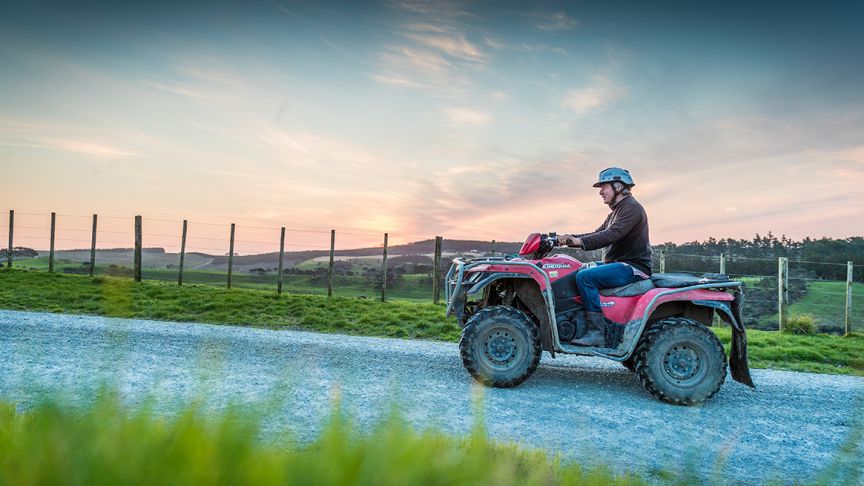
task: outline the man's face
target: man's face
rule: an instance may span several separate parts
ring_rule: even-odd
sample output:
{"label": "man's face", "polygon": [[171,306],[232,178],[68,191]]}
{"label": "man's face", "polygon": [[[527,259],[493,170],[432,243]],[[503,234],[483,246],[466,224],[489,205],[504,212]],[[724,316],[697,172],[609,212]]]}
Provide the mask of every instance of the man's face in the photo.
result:
{"label": "man's face", "polygon": [[603,200],[604,204],[611,205],[615,197],[615,193],[611,183],[605,183],[600,186],[599,191],[600,196]]}

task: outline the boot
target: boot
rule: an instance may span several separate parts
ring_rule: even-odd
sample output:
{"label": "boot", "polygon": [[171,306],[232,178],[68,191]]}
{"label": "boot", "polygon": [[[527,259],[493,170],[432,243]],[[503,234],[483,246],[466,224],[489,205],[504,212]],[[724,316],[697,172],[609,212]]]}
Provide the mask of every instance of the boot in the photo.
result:
{"label": "boot", "polygon": [[571,344],[582,346],[605,347],[605,338],[606,320],[602,312],[597,313],[591,312],[586,312],[585,314],[588,331],[587,331],[582,338],[572,340]]}

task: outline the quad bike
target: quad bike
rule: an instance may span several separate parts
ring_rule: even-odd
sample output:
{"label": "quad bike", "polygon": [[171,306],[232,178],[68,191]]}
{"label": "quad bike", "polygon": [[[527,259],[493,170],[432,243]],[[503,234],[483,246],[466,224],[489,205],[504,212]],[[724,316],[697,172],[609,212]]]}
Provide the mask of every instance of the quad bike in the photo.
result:
{"label": "quad bike", "polygon": [[584,263],[566,254],[549,255],[557,243],[557,235],[533,233],[528,237],[517,256],[470,259],[456,258],[448,272],[446,283],[447,317],[454,315],[462,328],[460,351],[464,366],[477,381],[496,387],[513,387],[525,381],[537,368],[542,352],[596,356],[618,361],[635,374],[648,392],[660,400],[679,405],[704,403],[717,393],[725,379],[727,370],[726,353],[718,338],[710,329],[715,313],[732,327],[732,343],[729,363],[733,380],[754,388],[747,361],[747,339],[741,316],[742,284],[719,274],[694,275],[679,273],[656,274],[626,286],[599,290],[606,326],[603,346],[582,346],[570,343],[586,334],[588,326],[576,285],[576,275]]}

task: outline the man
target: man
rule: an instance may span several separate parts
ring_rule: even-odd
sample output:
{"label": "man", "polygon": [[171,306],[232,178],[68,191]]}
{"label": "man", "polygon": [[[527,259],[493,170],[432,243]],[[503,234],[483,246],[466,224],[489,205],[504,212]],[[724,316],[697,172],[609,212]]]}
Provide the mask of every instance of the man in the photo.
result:
{"label": "man", "polygon": [[621,326],[604,319],[598,289],[624,286],[650,276],[652,259],[647,215],[643,207],[631,194],[631,189],[635,184],[629,172],[623,168],[612,167],[600,172],[598,180],[593,186],[600,189],[599,194],[612,211],[601,226],[592,233],[559,235],[558,244],[589,250],[605,248],[603,262],[593,267],[580,269],[576,276],[576,284],[586,312],[587,332],[581,339],[573,340],[573,344],[585,346],[606,346],[606,334],[622,331]]}

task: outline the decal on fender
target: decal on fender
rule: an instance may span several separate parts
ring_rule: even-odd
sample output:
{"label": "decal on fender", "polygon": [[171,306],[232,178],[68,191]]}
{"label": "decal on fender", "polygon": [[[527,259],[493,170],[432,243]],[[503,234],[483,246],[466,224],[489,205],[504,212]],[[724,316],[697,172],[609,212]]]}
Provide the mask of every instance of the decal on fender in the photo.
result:
{"label": "decal on fender", "polygon": [[541,268],[546,269],[555,269],[572,268],[570,264],[556,263],[545,263],[547,264],[543,264]]}

